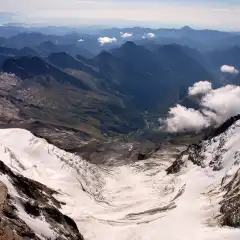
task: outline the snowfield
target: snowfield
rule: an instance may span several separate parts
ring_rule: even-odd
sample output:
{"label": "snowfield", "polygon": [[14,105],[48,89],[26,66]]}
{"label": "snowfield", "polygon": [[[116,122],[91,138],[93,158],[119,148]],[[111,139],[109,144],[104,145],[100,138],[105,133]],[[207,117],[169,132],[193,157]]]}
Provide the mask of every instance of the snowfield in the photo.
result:
{"label": "snowfield", "polygon": [[[240,240],[240,229],[236,229],[219,226],[218,221],[220,214],[220,203],[225,193],[222,189],[222,185],[229,182],[240,167],[240,121],[238,121],[225,132],[217,137],[204,143],[202,155],[204,156],[203,167],[198,166],[189,161],[187,153],[182,156],[183,165],[179,173],[167,175],[166,170],[175,160],[174,155],[180,150],[176,148],[170,148],[160,152],[153,158],[129,165],[114,167],[106,167],[90,164],[79,157],[61,150],[45,141],[34,136],[28,131],[20,129],[8,129],[0,130],[0,156],[2,161],[14,171],[34,180],[38,181],[60,192],[55,198],[67,204],[62,206],[62,212],[75,220],[80,231],[86,240],[157,240],[161,239],[168,240]],[[19,216],[40,236],[53,238],[54,234],[43,219],[42,223],[37,227],[38,222],[32,220],[17,206]],[[4,175],[0,175],[0,180],[7,185],[11,196],[18,194]],[[218,155],[219,171],[215,171],[208,165]]]}

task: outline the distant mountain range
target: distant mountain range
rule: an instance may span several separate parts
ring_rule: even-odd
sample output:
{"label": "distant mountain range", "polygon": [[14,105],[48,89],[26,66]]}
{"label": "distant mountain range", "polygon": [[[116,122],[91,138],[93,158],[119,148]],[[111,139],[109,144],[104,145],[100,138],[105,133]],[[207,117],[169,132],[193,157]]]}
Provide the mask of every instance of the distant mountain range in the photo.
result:
{"label": "distant mountain range", "polygon": [[135,28],[131,29],[116,29],[106,30],[97,35],[91,35],[75,33],[64,35],[46,35],[42,33],[22,32],[14,36],[0,38],[0,67],[3,72],[16,74],[16,84],[12,86],[10,91],[5,89],[8,77],[3,77],[2,97],[7,98],[17,110],[12,119],[2,117],[2,123],[10,122],[17,123],[28,120],[41,122],[41,127],[51,129],[59,126],[69,128],[71,133],[78,130],[86,140],[94,138],[100,139],[121,134],[127,134],[146,127],[146,114],[151,117],[150,121],[154,121],[166,114],[169,108],[186,97],[188,87],[201,80],[212,81],[216,86],[223,83],[218,80],[224,78],[224,82],[240,83],[240,77],[221,73],[220,67],[225,64],[232,65],[239,68],[239,47],[235,46],[218,50],[214,49],[202,51],[188,46],[175,43],[167,44],[158,43],[157,38],[165,32],[165,39],[178,35],[177,40],[186,38],[182,35],[196,36],[198,41],[205,42],[201,36],[205,36],[205,39],[213,37],[216,42],[238,37],[232,33],[205,30],[199,31],[186,27],[179,30],[159,29],[154,32],[155,36],[154,40],[144,39],[133,41],[120,40],[124,43],[118,47],[119,43],[113,44],[106,44],[102,46],[97,42],[97,37],[120,31],[135,31],[135,35],[150,31],[150,29]]}
{"label": "distant mountain range", "polygon": [[[240,33],[226,32],[214,30],[195,30],[188,26],[186,26],[180,29],[166,29],[164,28],[156,29],[136,27],[132,28],[112,28],[99,30],[92,32],[91,27],[88,33],[87,29],[75,28],[48,27],[44,28],[40,28],[16,26],[7,26],[0,26],[0,46],[3,46],[13,48],[19,48],[28,47],[35,48],[39,45],[41,45],[45,42],[45,47],[49,47],[48,44],[64,45],[68,45],[72,46],[72,51],[74,46],[77,47],[93,54],[98,54],[103,50],[108,50],[113,47],[122,45],[126,41],[130,40],[135,42],[139,45],[143,45],[151,43],[162,44],[170,44],[175,43],[191,47],[203,51],[224,48],[228,48],[235,45],[239,46]],[[118,40],[110,44],[101,45],[98,41],[99,37],[117,38],[115,39]],[[125,32],[131,35],[124,35]],[[77,53],[84,55],[84,52]],[[151,35],[148,37],[149,32]]]}
{"label": "distant mountain range", "polygon": [[182,46],[172,45],[160,47],[155,51],[151,51],[144,47],[136,45],[132,42],[128,42],[110,52],[103,52],[90,60],[80,56],[74,57],[65,52],[53,53],[46,57],[36,56],[32,56],[32,51],[26,51],[25,57],[18,54],[24,50],[2,49],[2,57],[6,51],[9,58],[3,61],[2,70],[7,73],[13,73],[19,78],[18,83],[9,94],[12,100],[20,109],[23,113],[33,119],[74,128],[82,131],[97,138],[102,138],[105,134],[109,135],[135,131],[140,128],[144,128],[145,124],[143,117],[144,112],[148,111],[159,114],[164,114],[170,105],[175,103],[188,87],[196,81],[203,79],[212,79],[211,74],[200,64],[183,51]]}

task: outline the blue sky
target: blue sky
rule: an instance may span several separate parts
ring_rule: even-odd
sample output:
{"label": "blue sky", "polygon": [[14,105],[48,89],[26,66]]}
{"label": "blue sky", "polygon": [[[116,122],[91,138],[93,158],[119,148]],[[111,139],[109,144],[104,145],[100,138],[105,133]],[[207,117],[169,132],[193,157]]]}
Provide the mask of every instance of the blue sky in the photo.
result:
{"label": "blue sky", "polygon": [[35,23],[46,25],[52,24],[57,25],[70,25],[74,26],[83,25],[100,25],[122,26],[137,25],[155,27],[180,27],[184,25],[189,25],[196,28],[207,28],[227,30],[240,31],[240,0],[202,0],[200,1],[192,0],[107,0],[0,0],[0,12],[14,13],[15,15],[11,17],[11,21],[19,21],[29,23]]}

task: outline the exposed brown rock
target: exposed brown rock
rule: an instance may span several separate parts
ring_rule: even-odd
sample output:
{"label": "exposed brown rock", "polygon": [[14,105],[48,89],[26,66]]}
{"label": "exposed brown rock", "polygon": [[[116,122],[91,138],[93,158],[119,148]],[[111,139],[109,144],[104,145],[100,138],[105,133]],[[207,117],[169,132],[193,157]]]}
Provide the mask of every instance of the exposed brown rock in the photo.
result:
{"label": "exposed brown rock", "polygon": [[[0,160],[0,175],[6,175],[9,179],[16,190],[21,197],[21,199],[17,199],[24,208],[26,213],[34,219],[43,216],[48,223],[58,236],[58,239],[83,240],[82,236],[79,232],[77,226],[73,220],[60,212],[61,206],[62,203],[56,200],[52,195],[58,193],[44,185],[15,173]],[[39,239],[36,235],[23,220],[19,218],[16,207],[14,205],[16,201],[8,192],[7,188],[4,184],[0,182],[0,218],[1,216],[0,225],[0,240],[39,240]]]}

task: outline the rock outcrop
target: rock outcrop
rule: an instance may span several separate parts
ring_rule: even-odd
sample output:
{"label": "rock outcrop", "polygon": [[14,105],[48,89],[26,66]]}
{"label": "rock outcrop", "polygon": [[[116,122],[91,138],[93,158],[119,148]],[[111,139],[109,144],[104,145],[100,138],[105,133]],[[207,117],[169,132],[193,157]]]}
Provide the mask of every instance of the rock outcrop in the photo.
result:
{"label": "rock outcrop", "polygon": [[231,118],[210,134],[205,140],[200,142],[197,144],[190,145],[187,150],[186,150],[179,155],[174,163],[166,170],[168,174],[175,174],[185,170],[190,163],[201,167],[209,176],[221,178],[221,183],[216,190],[211,191],[222,192],[224,193],[222,200],[219,202],[220,208],[220,214],[217,218],[220,224],[232,227],[240,227],[240,153],[238,149],[240,141],[240,132],[239,128],[240,124],[240,115]]}
{"label": "rock outcrop", "polygon": [[55,199],[53,195],[58,193],[42,184],[14,173],[14,172],[0,160],[0,178],[3,182],[0,181],[0,214],[1,218],[0,225],[0,240],[23,240],[55,239],[59,239],[84,240],[73,220],[60,212],[61,206],[62,203]]}

